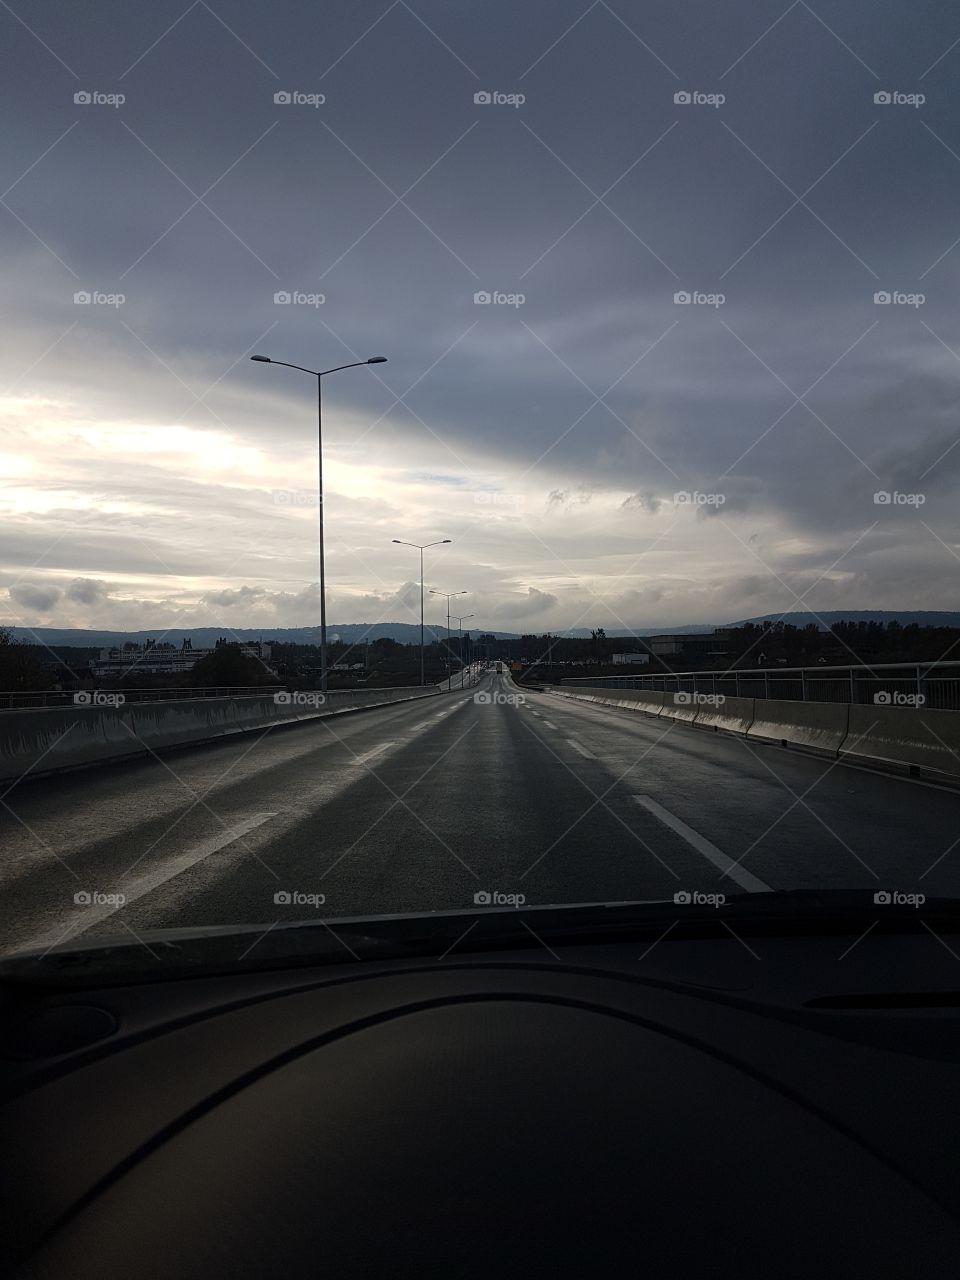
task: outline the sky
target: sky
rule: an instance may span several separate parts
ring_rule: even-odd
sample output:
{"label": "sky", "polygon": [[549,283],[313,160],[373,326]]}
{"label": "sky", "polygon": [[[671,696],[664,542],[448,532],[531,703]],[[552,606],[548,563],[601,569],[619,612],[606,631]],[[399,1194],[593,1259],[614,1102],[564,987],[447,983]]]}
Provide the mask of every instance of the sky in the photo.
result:
{"label": "sky", "polygon": [[[426,587],[459,592],[472,626],[542,632],[583,626],[641,630],[780,612],[953,607],[960,551],[960,315],[956,306],[960,249],[960,8],[931,0],[679,0],[669,5],[623,0],[219,0],[0,3],[0,315],[0,624],[142,630],[316,625],[318,618],[317,386],[305,373],[248,360],[256,352],[318,371],[384,354],[388,363],[334,372],[322,382],[327,615],[331,623],[417,620],[419,553],[391,542],[453,541],[425,552]],[[429,596],[428,621],[446,615],[441,598]]]}

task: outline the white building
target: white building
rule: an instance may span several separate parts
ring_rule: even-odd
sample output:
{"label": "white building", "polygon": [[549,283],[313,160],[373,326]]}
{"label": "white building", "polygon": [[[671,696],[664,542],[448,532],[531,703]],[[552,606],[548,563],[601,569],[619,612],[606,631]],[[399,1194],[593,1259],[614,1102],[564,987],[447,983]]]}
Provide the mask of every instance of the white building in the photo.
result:
{"label": "white building", "polygon": [[648,663],[649,659],[649,654],[645,652],[634,652],[630,653],[613,653],[612,658],[612,664],[625,664],[636,665]]}
{"label": "white building", "polygon": [[[168,642],[158,643],[149,639],[141,644],[128,642],[121,647],[101,648],[99,659],[90,661],[91,670],[96,678],[118,679],[132,672],[143,674],[180,674],[190,671],[199,660],[215,652],[217,648],[236,642],[221,637],[213,648],[194,648],[187,638],[178,647]],[[262,660],[265,674],[276,674],[267,664],[271,651],[271,645],[257,642],[239,642],[240,652],[245,656]]]}

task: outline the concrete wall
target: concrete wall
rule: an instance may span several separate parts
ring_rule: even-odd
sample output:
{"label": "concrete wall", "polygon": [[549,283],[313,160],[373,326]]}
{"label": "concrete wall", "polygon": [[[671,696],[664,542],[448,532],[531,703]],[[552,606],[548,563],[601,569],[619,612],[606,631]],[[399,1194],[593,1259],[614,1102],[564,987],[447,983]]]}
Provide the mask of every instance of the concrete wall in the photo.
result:
{"label": "concrete wall", "polygon": [[960,780],[960,712],[919,708],[851,706],[848,732],[840,750],[840,757],[854,762],[891,768],[901,772],[914,772],[935,779]]}
{"label": "concrete wall", "polygon": [[701,704],[695,724],[700,728],[720,730],[743,735],[747,732],[753,722],[755,711],[755,698],[729,697],[721,705]]}
{"label": "concrete wall", "polygon": [[692,723],[696,721],[701,708],[700,704],[693,701],[678,701],[675,693],[669,693],[661,695],[664,700],[659,717]]}
{"label": "concrete wall", "polygon": [[[91,705],[0,711],[0,781],[11,781],[28,774],[33,777],[53,772],[145,754],[174,747],[221,739],[233,735],[342,713],[359,707],[374,706],[439,694],[439,688],[418,686],[389,689],[329,691],[323,703],[294,701],[279,704],[272,695],[229,698],[188,699],[166,702],[130,703],[119,707]],[[303,697],[317,699],[323,695],[306,693]]]}
{"label": "concrete wall", "polygon": [[575,692],[567,692],[561,689],[548,688],[546,692],[578,700],[595,702],[606,705],[614,705],[626,709],[645,712],[649,714],[658,715],[662,712],[666,695],[660,692],[623,689],[611,689],[609,693],[594,691],[588,688],[579,689]]}
{"label": "concrete wall", "polygon": [[575,690],[547,690],[555,695],[611,706],[648,711],[659,716],[683,720],[699,728],[745,735],[748,740],[779,744],[836,759],[947,782],[960,782],[960,712],[884,706],[870,706],[729,697],[722,705],[673,706],[671,694],[595,686],[578,686]]}
{"label": "concrete wall", "polygon": [[850,708],[847,704],[835,703],[800,702],[784,700],[754,699],[754,718],[746,734],[747,738],[777,743],[836,758],[847,732]]}

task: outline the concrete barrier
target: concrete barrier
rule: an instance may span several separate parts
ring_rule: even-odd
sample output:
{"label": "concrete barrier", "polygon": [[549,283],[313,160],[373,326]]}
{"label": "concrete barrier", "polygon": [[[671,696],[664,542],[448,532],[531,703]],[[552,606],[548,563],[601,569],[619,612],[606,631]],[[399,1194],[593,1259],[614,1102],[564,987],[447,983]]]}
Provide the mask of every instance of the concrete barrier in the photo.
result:
{"label": "concrete barrier", "polygon": [[329,716],[364,707],[376,706],[440,693],[439,687],[417,687],[329,691],[322,704],[308,700],[321,697],[310,693],[292,695],[289,702],[277,701],[272,694],[246,697],[173,700],[168,702],[128,703],[121,706],[87,705],[0,711],[0,781],[13,781],[28,774],[32,777],[220,739],[239,734]]}
{"label": "concrete barrier", "polygon": [[754,698],[727,697],[720,705],[701,705],[696,721],[696,727],[745,735],[754,720]]}
{"label": "concrete barrier", "polygon": [[666,718],[693,724],[696,721],[703,705],[693,699],[693,695],[687,695],[671,692],[661,695],[664,700],[660,714],[661,718]]}
{"label": "concrete barrier", "polygon": [[636,711],[640,711],[657,716],[663,709],[665,697],[673,696],[654,691],[623,689],[605,689],[586,686],[568,690],[560,688],[546,690],[556,695]]}
{"label": "concrete barrier", "polygon": [[948,710],[926,710],[922,708],[855,706],[851,707],[848,732],[840,751],[840,758],[851,762],[891,768],[899,772],[952,781],[960,781],[960,713]]}
{"label": "concrete barrier", "polygon": [[836,758],[846,735],[850,708],[847,704],[833,703],[799,702],[758,698],[754,700],[754,718],[746,734],[748,740],[778,743],[818,754]]}
{"label": "concrete barrier", "polygon": [[722,704],[673,704],[674,694],[593,686],[580,686],[573,689],[547,690],[554,695],[652,714],[693,724],[697,728],[733,733],[760,743],[773,743],[836,759],[947,782],[960,783],[960,712],[909,708],[728,697]]}

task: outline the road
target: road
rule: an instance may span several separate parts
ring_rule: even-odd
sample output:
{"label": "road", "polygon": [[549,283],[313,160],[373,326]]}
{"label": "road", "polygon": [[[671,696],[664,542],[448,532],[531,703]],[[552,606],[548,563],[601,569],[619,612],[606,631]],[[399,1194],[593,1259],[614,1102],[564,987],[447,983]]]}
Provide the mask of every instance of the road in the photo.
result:
{"label": "road", "polygon": [[736,893],[774,888],[863,888],[960,895],[960,793],[628,712],[539,693],[519,694],[509,677],[488,672],[477,688],[315,721],[164,756],[13,784],[0,805],[3,950],[151,929],[474,907],[475,893],[522,894],[528,904],[664,899],[679,891]]}

